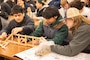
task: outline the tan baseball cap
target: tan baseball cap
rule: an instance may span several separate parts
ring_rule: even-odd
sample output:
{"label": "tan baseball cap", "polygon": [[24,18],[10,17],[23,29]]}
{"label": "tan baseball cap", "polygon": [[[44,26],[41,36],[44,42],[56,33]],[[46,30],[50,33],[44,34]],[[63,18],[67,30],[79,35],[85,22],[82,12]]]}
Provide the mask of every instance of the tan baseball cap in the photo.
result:
{"label": "tan baseball cap", "polygon": [[78,9],[73,7],[74,8],[69,8],[67,11],[67,18],[72,18],[76,16],[79,16],[80,14]]}

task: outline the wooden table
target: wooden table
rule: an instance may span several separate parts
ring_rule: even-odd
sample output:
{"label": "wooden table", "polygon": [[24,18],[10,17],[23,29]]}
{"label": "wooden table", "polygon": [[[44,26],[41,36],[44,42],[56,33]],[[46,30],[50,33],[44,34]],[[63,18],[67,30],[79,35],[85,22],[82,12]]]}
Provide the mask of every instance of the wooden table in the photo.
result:
{"label": "wooden table", "polygon": [[11,60],[22,60],[20,58],[14,57],[14,53],[15,54],[28,49],[32,47],[23,46],[12,43],[8,44],[10,45],[7,45],[5,49],[4,49],[0,47],[0,56],[3,57],[4,57]]}

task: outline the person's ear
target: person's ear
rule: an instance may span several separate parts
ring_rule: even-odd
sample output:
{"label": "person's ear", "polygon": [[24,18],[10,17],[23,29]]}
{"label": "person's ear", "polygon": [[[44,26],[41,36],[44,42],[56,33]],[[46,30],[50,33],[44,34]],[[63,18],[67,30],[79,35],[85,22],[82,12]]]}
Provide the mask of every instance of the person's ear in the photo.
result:
{"label": "person's ear", "polygon": [[24,16],[25,16],[24,12],[23,15]]}
{"label": "person's ear", "polygon": [[57,19],[57,16],[54,16],[55,19]]}

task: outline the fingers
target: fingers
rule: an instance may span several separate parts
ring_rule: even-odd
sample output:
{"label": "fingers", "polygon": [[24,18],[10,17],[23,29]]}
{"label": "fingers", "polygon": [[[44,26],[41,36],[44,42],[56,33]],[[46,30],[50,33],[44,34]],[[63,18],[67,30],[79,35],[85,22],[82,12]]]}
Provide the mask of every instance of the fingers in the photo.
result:
{"label": "fingers", "polygon": [[23,29],[23,27],[17,27],[13,29],[12,28],[12,33],[14,34],[18,34],[17,33],[22,31]]}
{"label": "fingers", "polygon": [[16,34],[17,32],[16,28],[12,29],[11,33]]}
{"label": "fingers", "polygon": [[7,33],[5,32],[4,32],[0,35],[0,39],[2,39],[2,40],[6,38],[7,37]]}
{"label": "fingers", "polygon": [[0,35],[0,40],[5,40],[7,38],[5,37]]}

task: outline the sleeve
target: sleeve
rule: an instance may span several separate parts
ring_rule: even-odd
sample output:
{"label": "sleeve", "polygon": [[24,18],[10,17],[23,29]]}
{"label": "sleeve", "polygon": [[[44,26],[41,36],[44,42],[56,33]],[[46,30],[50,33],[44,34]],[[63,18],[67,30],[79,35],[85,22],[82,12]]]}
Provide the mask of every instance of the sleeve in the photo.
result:
{"label": "sleeve", "polygon": [[[33,20],[28,20],[23,27],[23,29],[22,34],[27,34],[28,35],[34,31],[34,24]],[[23,32],[24,32],[25,33],[23,33]]]}
{"label": "sleeve", "polygon": [[65,25],[63,25],[58,31],[53,39],[46,39],[50,41],[50,40],[54,41],[55,44],[60,44],[58,45],[62,44],[63,40],[65,39],[68,34],[68,27]]}
{"label": "sleeve", "polygon": [[4,27],[0,32],[1,35],[3,32],[7,32],[5,33],[10,34],[13,27],[14,21],[13,20],[11,21],[7,24],[8,25]]}
{"label": "sleeve", "polygon": [[[85,29],[85,26],[84,28],[80,29],[82,28],[78,29],[78,30],[74,36],[72,40],[69,44],[69,45],[64,46],[56,45],[52,45],[51,48],[52,51],[60,54],[68,56],[72,56],[76,55],[85,49],[90,43],[90,36],[89,38],[90,33],[89,29]],[[90,28],[90,27],[86,27],[89,28]],[[87,30],[87,31],[86,32],[86,30]]]}
{"label": "sleeve", "polygon": [[39,37],[43,35],[44,32],[43,27],[43,22],[40,22],[39,26],[35,29],[35,31],[31,34],[30,35]]}

